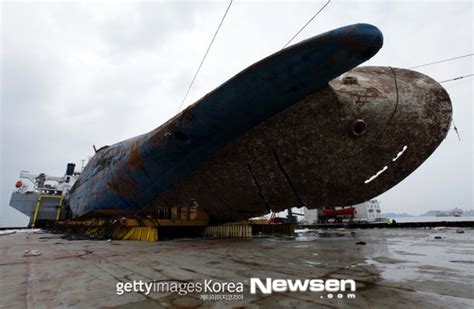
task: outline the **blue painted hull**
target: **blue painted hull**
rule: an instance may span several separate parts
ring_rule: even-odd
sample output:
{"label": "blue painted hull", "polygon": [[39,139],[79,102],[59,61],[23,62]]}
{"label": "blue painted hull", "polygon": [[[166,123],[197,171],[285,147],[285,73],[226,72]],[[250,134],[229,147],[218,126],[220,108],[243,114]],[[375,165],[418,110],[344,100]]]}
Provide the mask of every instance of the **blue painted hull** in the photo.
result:
{"label": "blue painted hull", "polygon": [[155,130],[99,150],[94,157],[90,160],[70,193],[68,204],[75,216],[97,213],[114,215],[142,210],[158,199],[163,193],[177,185],[186,176],[215,154],[220,149],[272,116],[288,108],[327,85],[329,81],[371,58],[381,48],[383,41],[382,34],[376,27],[366,24],[358,24],[340,28],[314,37],[276,53],[254,64],[238,74],[179,114]]}

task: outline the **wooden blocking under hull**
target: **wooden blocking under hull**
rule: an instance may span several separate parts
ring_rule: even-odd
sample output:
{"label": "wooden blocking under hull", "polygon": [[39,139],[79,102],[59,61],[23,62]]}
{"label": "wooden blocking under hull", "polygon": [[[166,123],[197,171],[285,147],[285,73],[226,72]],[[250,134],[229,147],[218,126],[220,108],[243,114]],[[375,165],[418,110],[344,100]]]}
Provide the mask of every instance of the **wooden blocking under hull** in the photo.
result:
{"label": "wooden blocking under hull", "polygon": [[210,226],[205,227],[204,235],[208,237],[231,238],[252,238],[252,235],[285,235],[292,236],[294,235],[295,225],[293,224],[226,224],[228,225]]}
{"label": "wooden blocking under hull", "polygon": [[294,236],[295,224],[276,224],[258,223],[254,221],[240,221],[221,225],[209,226],[206,221],[178,220],[157,220],[147,219],[138,221],[133,219],[127,219],[120,222],[104,222],[104,220],[75,221],[69,222],[58,221],[55,226],[56,231],[66,231],[67,233],[85,236],[92,239],[134,240],[151,242],[158,241],[160,234],[161,239],[173,239],[185,237],[200,237],[237,238],[251,238],[255,235],[283,235]]}
{"label": "wooden blocking under hull", "polygon": [[205,236],[211,237],[228,238],[252,238],[252,225],[220,225],[218,226],[207,226],[205,229]]}

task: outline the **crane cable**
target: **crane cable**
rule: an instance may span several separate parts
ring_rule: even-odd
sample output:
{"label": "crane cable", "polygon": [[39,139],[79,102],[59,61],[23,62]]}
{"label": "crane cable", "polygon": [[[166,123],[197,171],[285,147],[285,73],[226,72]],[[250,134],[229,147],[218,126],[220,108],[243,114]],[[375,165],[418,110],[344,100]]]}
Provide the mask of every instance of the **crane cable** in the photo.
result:
{"label": "crane cable", "polygon": [[332,0],[328,0],[310,19],[304,24],[302,28],[300,28],[296,34],[282,47],[282,49],[286,48],[306,27],[324,10],[331,1]]}
{"label": "crane cable", "polygon": [[[447,62],[463,58],[470,57],[474,55],[474,53],[470,53],[472,54],[468,54],[455,57],[441,60],[416,66],[410,67],[407,69],[412,69],[424,67],[429,66],[436,64]],[[466,75],[460,76],[445,80],[439,82],[440,84],[443,83],[460,80],[465,78],[472,77],[474,74],[470,74]],[[452,122],[453,128],[457,136],[459,141],[461,141],[459,131],[455,123],[454,118],[453,116],[452,118]]]}
{"label": "crane cable", "polygon": [[179,106],[178,111],[178,113],[181,109],[193,85],[196,78],[199,73],[204,62],[210,50],[219,31],[224,21],[231,6],[234,0],[230,0],[230,2],[221,20],[207,49],[198,67],[184,96]]}
{"label": "crane cable", "polygon": [[440,63],[448,62],[450,61],[459,59],[472,56],[474,55],[474,53],[470,53],[472,54],[468,54],[451,58],[447,59],[445,59],[429,63],[415,66],[411,67],[407,68],[409,69],[412,69],[424,67]]}
{"label": "crane cable", "polygon": [[470,77],[474,76],[474,74],[467,74],[469,75],[460,76],[446,80],[441,81],[438,83],[443,83],[447,82],[454,81],[462,79],[469,77]]}

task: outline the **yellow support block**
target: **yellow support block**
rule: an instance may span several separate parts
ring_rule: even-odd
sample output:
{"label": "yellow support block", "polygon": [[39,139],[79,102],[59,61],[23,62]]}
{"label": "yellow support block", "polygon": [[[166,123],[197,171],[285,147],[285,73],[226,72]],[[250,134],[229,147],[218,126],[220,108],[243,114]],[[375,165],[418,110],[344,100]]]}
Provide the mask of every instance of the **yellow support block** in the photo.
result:
{"label": "yellow support block", "polygon": [[127,232],[126,233],[122,238],[124,240],[135,240],[153,242],[158,240],[158,231],[157,227],[129,227]]}
{"label": "yellow support block", "polygon": [[126,240],[130,239],[131,235],[132,237],[133,232],[133,228],[130,228],[123,238],[123,240]]}

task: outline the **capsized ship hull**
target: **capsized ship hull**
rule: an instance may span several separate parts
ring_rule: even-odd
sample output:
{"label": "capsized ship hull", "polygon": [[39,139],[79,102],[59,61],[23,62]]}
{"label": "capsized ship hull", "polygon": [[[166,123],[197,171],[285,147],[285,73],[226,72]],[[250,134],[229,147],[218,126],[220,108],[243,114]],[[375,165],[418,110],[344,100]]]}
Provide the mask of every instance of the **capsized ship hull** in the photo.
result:
{"label": "capsized ship hull", "polygon": [[323,208],[333,206],[354,205],[371,199],[390,189],[404,179],[429,157],[445,137],[449,129],[452,111],[448,94],[436,81],[422,74],[408,70],[383,67],[360,67],[346,73],[340,78],[332,80],[328,86],[305,98],[293,106],[270,118],[219,151],[174,187],[160,196],[151,209],[163,208],[167,205],[189,205],[195,201],[213,216],[225,221],[252,217],[271,211],[281,211],[289,207]]}
{"label": "capsized ship hull", "polygon": [[[434,80],[415,72],[386,68],[358,69],[349,73],[357,76],[330,81],[373,56],[382,47],[382,34],[372,25],[358,24],[337,29],[297,44],[268,57],[246,69],[158,128],[148,133],[99,150],[89,162],[71,191],[67,203],[76,217],[90,214],[113,216],[151,213],[165,207],[198,205],[218,221],[237,220],[305,204],[308,208],[359,203],[380,194],[403,179],[425,160],[444,138],[450,123],[451,107],[447,93]],[[367,179],[389,163],[404,148],[404,160],[396,161],[375,180],[365,183]]]}

